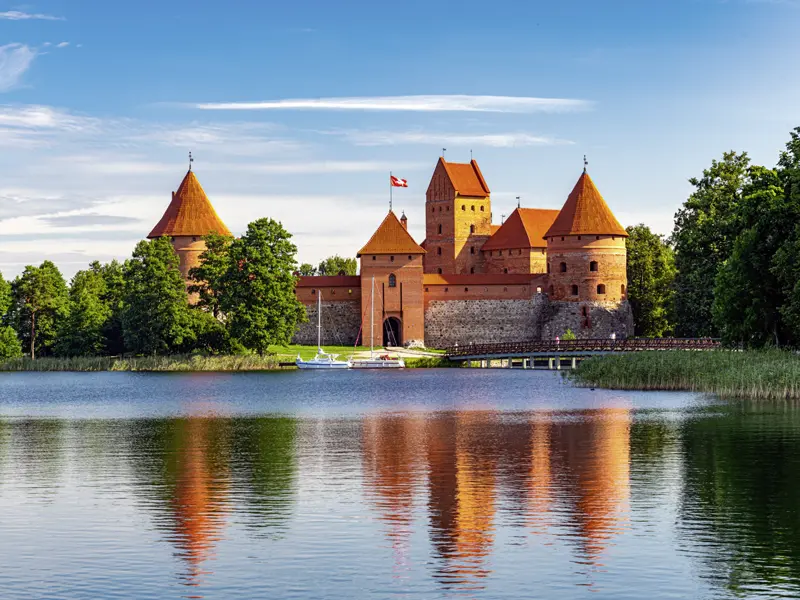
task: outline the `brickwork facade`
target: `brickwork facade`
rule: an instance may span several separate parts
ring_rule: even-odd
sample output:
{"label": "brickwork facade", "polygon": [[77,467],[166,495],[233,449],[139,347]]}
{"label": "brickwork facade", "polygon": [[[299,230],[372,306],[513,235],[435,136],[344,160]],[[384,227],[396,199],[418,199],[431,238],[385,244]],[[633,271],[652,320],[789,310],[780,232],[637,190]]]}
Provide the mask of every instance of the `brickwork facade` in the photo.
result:
{"label": "brickwork facade", "polygon": [[[322,301],[322,345],[333,345],[354,346],[358,341],[361,325],[361,300],[331,301]],[[317,345],[317,303],[313,303],[305,305],[308,321],[299,326],[292,340],[293,344],[312,345]]]}
{"label": "brickwork facade", "polygon": [[555,236],[548,240],[547,259],[549,266],[549,279],[548,292],[552,300],[572,302],[621,302],[627,299],[626,248],[624,237],[605,235]]}

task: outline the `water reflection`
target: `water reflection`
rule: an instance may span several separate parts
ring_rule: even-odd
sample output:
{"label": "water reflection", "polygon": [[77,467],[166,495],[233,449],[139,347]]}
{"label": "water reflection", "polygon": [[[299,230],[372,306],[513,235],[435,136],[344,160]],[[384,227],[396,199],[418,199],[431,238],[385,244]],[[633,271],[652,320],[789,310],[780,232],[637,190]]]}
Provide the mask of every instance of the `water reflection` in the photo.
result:
{"label": "water reflection", "polygon": [[[336,576],[338,553],[362,561],[357,570],[388,574],[405,587],[421,586],[420,594],[459,592],[490,595],[495,580],[522,593],[534,579],[545,586],[586,585],[609,593],[610,577],[642,573],[682,591],[694,577],[719,597],[797,593],[800,588],[800,411],[794,407],[760,406],[673,415],[621,408],[513,413],[478,410],[370,414],[356,419],[304,419],[292,416],[229,417],[201,415],[182,418],[106,421],[0,420],[0,530],[40,551],[48,527],[29,517],[29,502],[56,507],[110,494],[120,502],[130,502],[152,528],[143,535],[175,556],[168,575],[191,597],[224,596],[222,583],[246,571],[249,557],[259,555],[259,567],[278,579],[280,570],[297,572],[290,590],[314,589],[315,577],[342,584]],[[21,583],[31,568],[6,547],[0,547],[0,563]],[[355,520],[334,513],[342,507],[323,494],[325,487],[353,499]],[[79,526],[63,519],[61,536],[77,535]],[[622,588],[617,597],[636,597]],[[645,556],[662,561],[657,569]],[[123,547],[138,548],[130,538]]]}

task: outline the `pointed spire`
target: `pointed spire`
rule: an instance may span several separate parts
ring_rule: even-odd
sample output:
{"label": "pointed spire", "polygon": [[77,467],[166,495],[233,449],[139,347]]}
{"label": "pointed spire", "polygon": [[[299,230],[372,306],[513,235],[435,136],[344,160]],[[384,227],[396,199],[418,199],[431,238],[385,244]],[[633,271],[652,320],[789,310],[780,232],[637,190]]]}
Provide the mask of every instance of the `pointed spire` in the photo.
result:
{"label": "pointed spire", "polygon": [[161,219],[147,237],[152,238],[166,236],[204,236],[212,232],[230,236],[231,232],[217,214],[194,173],[190,168],[180,185],[177,191],[172,193],[172,199]]}
{"label": "pointed spire", "polygon": [[390,212],[385,218],[365,246],[358,252],[357,256],[373,254],[424,254],[425,250],[417,244],[393,212]]}
{"label": "pointed spire", "polygon": [[586,234],[597,235],[610,235],[627,237],[627,233],[613,214],[594,184],[588,173],[584,171],[581,175],[553,224],[544,236],[548,237]]}

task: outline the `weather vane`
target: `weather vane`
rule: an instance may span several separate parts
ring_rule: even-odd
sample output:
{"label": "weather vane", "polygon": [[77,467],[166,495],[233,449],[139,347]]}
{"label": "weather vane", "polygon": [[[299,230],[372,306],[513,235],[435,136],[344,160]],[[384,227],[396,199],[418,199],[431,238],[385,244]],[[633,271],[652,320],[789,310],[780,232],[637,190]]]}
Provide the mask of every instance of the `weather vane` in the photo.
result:
{"label": "weather vane", "polygon": [[521,207],[520,196],[516,196],[517,203],[517,207],[519,208]]}
{"label": "weather vane", "polygon": [[586,155],[584,155],[584,174],[587,170],[588,164],[588,161]]}
{"label": "weather vane", "polygon": [[444,158],[446,150],[447,150],[446,148],[442,148],[442,157]]}
{"label": "weather vane", "polygon": [[192,168],[192,164],[194,159],[193,158],[191,150],[189,153],[189,169],[191,172]]}

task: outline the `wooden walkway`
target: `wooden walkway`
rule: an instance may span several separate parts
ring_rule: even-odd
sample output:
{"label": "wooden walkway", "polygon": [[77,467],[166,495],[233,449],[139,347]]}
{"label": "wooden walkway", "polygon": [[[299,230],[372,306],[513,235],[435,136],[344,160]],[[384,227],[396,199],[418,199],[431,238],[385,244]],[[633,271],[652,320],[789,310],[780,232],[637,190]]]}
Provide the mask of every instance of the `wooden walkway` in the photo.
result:
{"label": "wooden walkway", "polygon": [[614,353],[669,350],[702,351],[717,350],[720,346],[720,340],[711,338],[633,338],[617,340],[608,339],[550,340],[488,344],[457,345],[445,348],[446,356],[453,361],[479,362],[479,366],[485,367],[522,368],[539,368],[560,369],[565,362],[568,367],[575,368],[577,360],[589,356]]}

